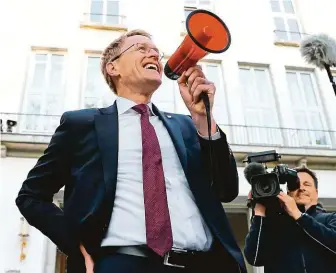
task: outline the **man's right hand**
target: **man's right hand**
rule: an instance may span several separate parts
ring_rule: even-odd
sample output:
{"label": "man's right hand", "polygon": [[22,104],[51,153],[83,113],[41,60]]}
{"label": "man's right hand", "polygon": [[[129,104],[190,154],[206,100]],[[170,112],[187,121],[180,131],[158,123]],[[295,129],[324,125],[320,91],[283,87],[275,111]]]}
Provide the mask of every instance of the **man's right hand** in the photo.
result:
{"label": "man's right hand", "polygon": [[86,269],[86,273],[94,273],[94,263],[92,257],[88,254],[86,250],[82,244],[80,244],[80,250],[83,255],[85,262]]}
{"label": "man's right hand", "polygon": [[[266,209],[264,205],[257,203],[256,203],[254,207],[254,215],[261,216],[266,216]],[[252,191],[250,191],[247,198],[248,200],[252,200],[253,199],[252,196]]]}
{"label": "man's right hand", "polygon": [[258,216],[266,216],[266,210],[265,206],[259,203],[256,203],[254,209],[254,214]]}

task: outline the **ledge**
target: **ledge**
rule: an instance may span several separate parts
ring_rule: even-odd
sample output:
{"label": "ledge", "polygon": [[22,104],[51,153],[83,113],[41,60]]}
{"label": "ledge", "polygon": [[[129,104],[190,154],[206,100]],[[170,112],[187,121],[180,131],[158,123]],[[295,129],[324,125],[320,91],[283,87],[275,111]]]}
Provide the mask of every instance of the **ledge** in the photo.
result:
{"label": "ledge", "polygon": [[[246,159],[247,153],[257,152],[276,149],[276,150],[281,156],[281,162],[291,165],[297,165],[302,159],[306,160],[309,167],[315,169],[332,170],[336,170],[336,150],[331,149],[301,148],[277,147],[242,145],[237,145],[233,144],[230,145],[236,159],[238,167],[244,167],[245,163],[242,162]],[[47,147],[52,136],[35,135],[27,136],[6,134],[2,139],[1,146],[4,156],[11,157],[34,158],[39,158]],[[270,163],[268,167],[272,167]]]}
{"label": "ledge", "polygon": [[82,22],[80,25],[81,28],[86,29],[90,29],[103,30],[114,31],[125,32],[129,29],[125,26],[121,25],[108,25],[98,24],[87,22]]}
{"label": "ledge", "polygon": [[300,44],[296,42],[286,42],[276,41],[275,40],[274,45],[278,46],[291,47],[300,47]]}
{"label": "ledge", "polygon": [[43,51],[54,52],[52,53],[57,52],[63,53],[67,52],[67,49],[65,48],[49,47],[43,46],[32,46],[31,49],[33,51]]}

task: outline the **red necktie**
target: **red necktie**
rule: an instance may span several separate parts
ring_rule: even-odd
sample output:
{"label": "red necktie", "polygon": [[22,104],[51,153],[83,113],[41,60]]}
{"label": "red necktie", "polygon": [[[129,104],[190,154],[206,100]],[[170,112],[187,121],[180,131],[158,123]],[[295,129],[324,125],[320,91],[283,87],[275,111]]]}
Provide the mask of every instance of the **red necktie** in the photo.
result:
{"label": "red necktie", "polygon": [[141,114],[142,147],[143,180],[144,203],[145,209],[146,232],[147,246],[161,256],[171,250],[173,243],[172,232],[167,199],[161,153],[159,142],[153,126],[149,121],[149,109],[147,105],[143,104],[138,105],[133,107],[134,110]]}

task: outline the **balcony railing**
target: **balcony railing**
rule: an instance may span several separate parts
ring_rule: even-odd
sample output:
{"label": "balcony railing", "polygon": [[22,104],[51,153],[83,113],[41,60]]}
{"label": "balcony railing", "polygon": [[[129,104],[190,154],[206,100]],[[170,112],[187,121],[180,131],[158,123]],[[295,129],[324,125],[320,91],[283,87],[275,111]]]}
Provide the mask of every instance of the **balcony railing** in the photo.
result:
{"label": "balcony railing", "polygon": [[[305,129],[287,128],[264,127],[258,126],[230,125],[219,125],[224,130],[231,145],[244,145],[284,147],[301,148],[311,148],[336,149],[336,131],[316,130]],[[36,141],[43,138],[43,142],[47,142],[50,137],[55,131],[60,122],[60,115],[43,115],[33,114],[11,113],[0,113],[0,117],[2,121],[2,132],[3,136],[11,135],[17,139],[19,138],[26,141]]]}
{"label": "balcony railing", "polygon": [[100,25],[113,26],[120,25],[125,26],[126,24],[126,16],[117,14],[112,14],[92,13],[84,13],[84,17],[83,20],[85,24],[91,24]]}

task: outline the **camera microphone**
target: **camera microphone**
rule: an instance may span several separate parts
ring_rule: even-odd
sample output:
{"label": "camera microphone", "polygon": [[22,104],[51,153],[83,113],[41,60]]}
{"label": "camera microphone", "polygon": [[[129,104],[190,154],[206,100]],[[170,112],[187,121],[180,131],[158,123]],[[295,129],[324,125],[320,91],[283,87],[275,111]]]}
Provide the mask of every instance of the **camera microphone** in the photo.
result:
{"label": "camera microphone", "polygon": [[260,164],[262,163],[252,162],[244,169],[244,175],[249,184],[251,184],[251,178],[254,176],[259,175],[266,174],[266,171],[264,165]]}
{"label": "camera microphone", "polygon": [[314,65],[321,69],[326,69],[331,84],[333,88],[336,96],[336,85],[333,79],[333,76],[330,67],[336,66],[336,41],[332,38],[325,34],[321,34],[317,35],[311,35],[301,41],[300,48],[301,54],[307,63]]}

